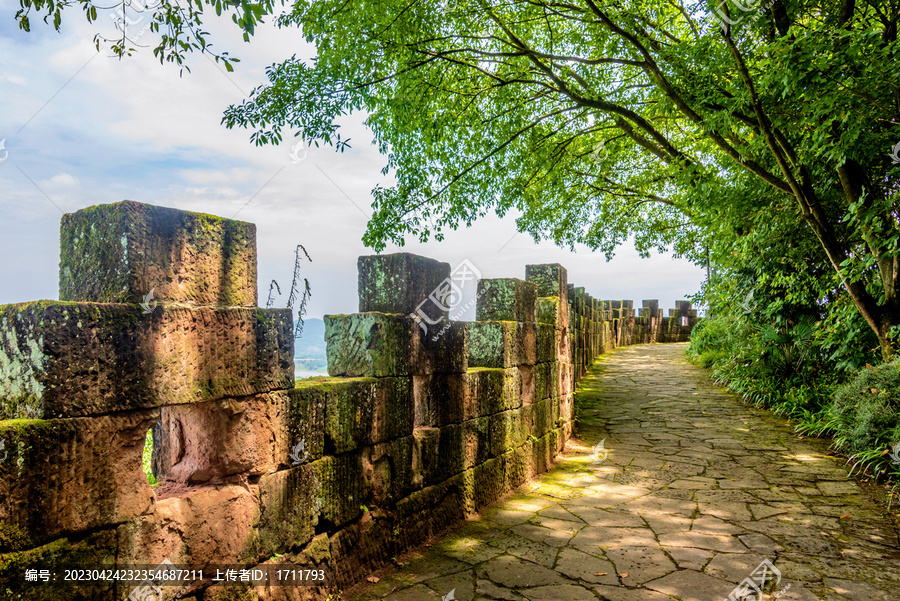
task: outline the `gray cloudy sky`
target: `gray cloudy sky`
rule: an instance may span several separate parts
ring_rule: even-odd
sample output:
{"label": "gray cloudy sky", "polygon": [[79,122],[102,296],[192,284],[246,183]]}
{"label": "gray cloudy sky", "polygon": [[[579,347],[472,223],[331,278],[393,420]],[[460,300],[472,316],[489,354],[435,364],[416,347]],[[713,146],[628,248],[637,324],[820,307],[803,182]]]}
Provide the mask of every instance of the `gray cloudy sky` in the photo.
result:
{"label": "gray cloudy sky", "polygon": [[[179,77],[178,68],[156,62],[149,49],[121,61],[93,48],[94,26],[87,25],[79,8],[69,8],[61,34],[36,21],[29,35],[18,30],[14,17],[18,2],[0,0],[0,138],[7,149],[0,154],[0,209],[0,304],[57,297],[59,222],[62,213],[125,199],[248,220],[258,226],[260,304],[264,304],[269,280],[278,279],[286,296],[292,272],[294,247],[301,242],[314,259],[306,270],[313,292],[308,315],[356,312],[356,257],[371,252],[360,243],[370,209],[370,191],[377,183],[391,183],[380,173],[384,164],[358,114],[346,118],[344,136],[352,138],[352,149],[340,155],[329,148],[310,149],[304,160],[295,164],[289,155],[295,140],[288,139],[279,147],[254,147],[249,141],[250,131],[225,129],[220,123],[222,111],[264,80],[264,67],[292,54],[309,57],[312,52],[296,31],[263,27],[247,45],[230,23],[210,23],[216,46],[242,59],[230,75],[201,54],[190,57],[191,72]],[[515,216],[482,218],[474,227],[448,233],[444,242],[408,243],[404,250],[455,264],[467,258],[487,277],[523,277],[526,263],[560,262],[569,270],[569,279],[598,298],[660,299],[663,308],[696,291],[705,274],[690,263],[664,255],[641,260],[630,246],[621,248],[612,263],[582,247],[573,253],[547,243],[535,244],[527,234],[516,235]],[[98,25],[111,36],[116,32],[112,19],[101,16]],[[137,41],[154,44],[149,31]]]}

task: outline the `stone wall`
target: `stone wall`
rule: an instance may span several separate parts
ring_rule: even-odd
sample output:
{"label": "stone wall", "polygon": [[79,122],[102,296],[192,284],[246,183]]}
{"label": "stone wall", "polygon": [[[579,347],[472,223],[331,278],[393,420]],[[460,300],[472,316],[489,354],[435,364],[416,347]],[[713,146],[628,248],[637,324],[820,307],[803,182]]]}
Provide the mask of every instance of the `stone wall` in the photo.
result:
{"label": "stone wall", "polygon": [[[359,314],[325,316],[329,377],[294,381],[291,312],[256,308],[256,242],[253,224],[124,201],[64,216],[61,231],[60,300],[0,306],[0,587],[10,599],[138,599],[134,582],[63,580],[66,568],[156,566],[166,561],[184,567],[295,565],[327,569],[324,586],[256,587],[248,597],[240,586],[199,588],[140,583],[162,589],[163,599],[325,599],[328,589],[348,587],[411,547],[473,515],[548,468],[573,432],[573,390],[595,356],[624,344],[686,340],[697,316],[685,302],[664,318],[655,301],[646,301],[637,317],[630,301],[599,301],[567,282],[566,270],[559,265],[527,265],[524,279],[480,279],[474,323],[448,320],[459,291],[449,264],[405,253],[359,258]],[[152,470],[162,484],[152,489],[141,467],[148,429],[153,431]],[[56,583],[26,582],[30,568],[56,574]]]}

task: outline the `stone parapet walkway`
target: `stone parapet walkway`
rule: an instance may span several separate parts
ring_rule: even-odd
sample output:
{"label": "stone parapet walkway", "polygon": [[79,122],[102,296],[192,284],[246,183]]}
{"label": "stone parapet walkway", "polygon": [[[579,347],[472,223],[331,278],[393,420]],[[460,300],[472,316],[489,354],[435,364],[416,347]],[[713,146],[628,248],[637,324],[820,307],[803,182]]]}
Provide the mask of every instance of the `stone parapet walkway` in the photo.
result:
{"label": "stone parapet walkway", "polygon": [[[507,601],[710,601],[788,599],[798,601],[900,601],[900,544],[894,522],[869,496],[869,491],[848,478],[843,459],[829,456],[825,442],[798,438],[784,422],[743,404],[708,379],[704,371],[684,360],[684,344],[627,346],[602,357],[581,384],[575,401],[580,430],[557,467],[460,529],[401,560],[403,567],[375,575],[381,580],[344,593],[352,601],[500,600]],[[764,560],[772,561],[775,569],[757,570]],[[752,587],[766,580],[762,598]]]}

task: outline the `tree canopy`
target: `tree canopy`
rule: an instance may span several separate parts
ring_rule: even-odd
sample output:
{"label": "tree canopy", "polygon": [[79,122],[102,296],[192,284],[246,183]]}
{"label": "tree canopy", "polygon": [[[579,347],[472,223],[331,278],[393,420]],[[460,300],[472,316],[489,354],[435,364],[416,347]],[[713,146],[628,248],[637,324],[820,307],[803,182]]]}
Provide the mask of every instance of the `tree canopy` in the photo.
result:
{"label": "tree canopy", "polygon": [[[344,146],[336,119],[353,110],[363,111],[397,185],[373,190],[375,211],[363,240],[377,250],[411,236],[424,240],[491,212],[520,211],[519,229],[566,246],[581,243],[609,254],[631,236],[641,252],[669,248],[700,263],[709,257],[725,271],[744,253],[780,254],[823,285],[806,302],[845,298],[890,354],[900,327],[900,234],[897,181],[900,145],[900,58],[897,36],[899,0],[774,0],[765,5],[672,0],[621,0],[600,5],[594,0],[448,0],[443,4],[413,0],[376,0],[350,4],[341,0],[296,0],[283,11],[271,0],[258,3],[197,0],[183,4],[166,0],[153,9],[153,23],[163,36],[154,51],[161,61],[181,63],[190,50],[211,51],[202,24],[204,9],[230,13],[249,39],[259,21],[270,14],[281,27],[295,27],[318,49],[311,63],[291,57],[267,69],[267,83],[255,89],[250,99],[225,111],[224,125],[250,128],[255,144],[278,143],[285,131],[299,131],[308,139]],[[62,4],[49,0],[20,0],[19,23],[26,28],[32,11],[60,24]],[[93,0],[78,0],[89,20],[98,18]],[[111,45],[120,55],[129,53],[127,32]]]}

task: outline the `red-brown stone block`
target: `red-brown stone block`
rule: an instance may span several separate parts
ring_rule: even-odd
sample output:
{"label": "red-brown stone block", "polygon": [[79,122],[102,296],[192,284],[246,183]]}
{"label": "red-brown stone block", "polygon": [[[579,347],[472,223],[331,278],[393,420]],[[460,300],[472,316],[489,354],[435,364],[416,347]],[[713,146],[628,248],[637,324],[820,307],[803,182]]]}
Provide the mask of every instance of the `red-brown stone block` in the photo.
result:
{"label": "red-brown stone block", "polygon": [[194,308],[161,306],[147,315],[133,305],[42,301],[0,306],[0,326],[6,333],[0,339],[0,418],[34,418],[75,417],[172,404],[191,403],[289,388],[293,385],[293,337],[290,311],[240,308]]}

